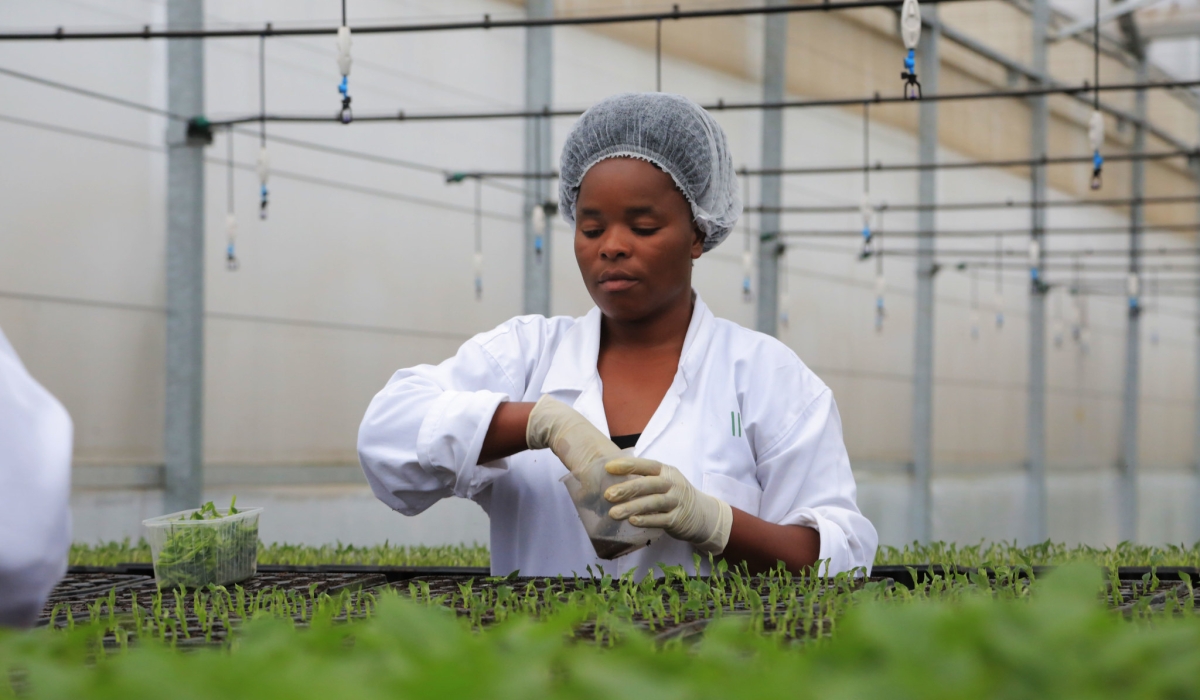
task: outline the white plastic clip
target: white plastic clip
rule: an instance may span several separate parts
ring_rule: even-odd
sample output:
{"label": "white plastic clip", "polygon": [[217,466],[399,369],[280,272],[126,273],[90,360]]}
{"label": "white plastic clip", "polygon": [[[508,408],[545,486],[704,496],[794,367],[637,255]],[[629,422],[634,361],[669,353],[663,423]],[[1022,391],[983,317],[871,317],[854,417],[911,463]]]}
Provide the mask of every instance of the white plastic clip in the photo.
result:
{"label": "white plastic clip", "polygon": [[1140,283],[1140,276],[1136,273],[1130,273],[1127,278],[1127,294],[1130,307],[1135,309],[1139,306]]}
{"label": "white plastic clip", "polygon": [[531,210],[531,221],[534,232],[541,232],[545,229],[547,218],[544,206],[536,203]]}
{"label": "white plastic clip", "polygon": [[917,0],[905,0],[902,6],[900,20],[900,34],[906,49],[915,50],[919,43],[921,31],[921,14]]}

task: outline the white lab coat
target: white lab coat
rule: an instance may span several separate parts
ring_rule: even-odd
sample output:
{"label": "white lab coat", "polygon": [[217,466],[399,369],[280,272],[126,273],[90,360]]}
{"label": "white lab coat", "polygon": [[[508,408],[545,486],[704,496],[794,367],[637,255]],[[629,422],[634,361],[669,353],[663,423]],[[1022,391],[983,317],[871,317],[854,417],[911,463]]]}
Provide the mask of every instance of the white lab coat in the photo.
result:
{"label": "white lab coat", "polygon": [[65,573],[71,536],[69,503],[73,429],[70,418],[63,406],[28,373],[4,334],[0,330],[0,626],[29,626],[35,622],[51,590]]}
{"label": "white lab coat", "polygon": [[[503,576],[517,569],[524,575],[584,574],[587,566],[620,575],[636,567],[642,576],[657,563],[693,565],[692,545],[664,536],[648,547],[612,561],[598,560],[561,478],[566,468],[549,450],[528,451],[481,466],[476,463],[496,406],[505,401],[536,401],[545,393],[572,406],[604,433],[608,432],[597,365],[601,312],[595,307],[583,318],[520,316],[466,342],[455,356],[437,366],[423,365],[398,371],[370,403],[360,428],[358,444],[361,464],[377,498],[405,515],[416,515],[444,497],[457,496],[476,500],[491,516],[491,572]],[[829,388],[779,340],[715,317],[697,295],[675,379],[636,444],[633,454],[676,466],[694,486],[744,511],[774,523],[810,526],[820,531],[820,556],[834,573],[873,563],[878,533],[856,506],[856,487],[843,439],[840,418]]]}

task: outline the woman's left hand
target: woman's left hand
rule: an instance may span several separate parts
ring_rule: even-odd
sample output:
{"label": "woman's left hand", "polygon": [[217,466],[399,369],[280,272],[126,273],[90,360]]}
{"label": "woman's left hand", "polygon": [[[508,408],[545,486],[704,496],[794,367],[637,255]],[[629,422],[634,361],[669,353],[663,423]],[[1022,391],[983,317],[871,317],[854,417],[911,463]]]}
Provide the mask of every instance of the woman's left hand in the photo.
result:
{"label": "woman's left hand", "polygon": [[616,520],[628,519],[630,523],[638,527],[661,528],[674,538],[691,543],[701,551],[719,554],[724,550],[729,539],[733,517],[731,507],[726,503],[695,488],[678,469],[656,461],[639,458],[626,457],[612,460],[605,464],[606,472],[615,475],[636,475],[640,477],[609,487],[604,494],[605,499],[615,504],[609,511],[609,516]]}

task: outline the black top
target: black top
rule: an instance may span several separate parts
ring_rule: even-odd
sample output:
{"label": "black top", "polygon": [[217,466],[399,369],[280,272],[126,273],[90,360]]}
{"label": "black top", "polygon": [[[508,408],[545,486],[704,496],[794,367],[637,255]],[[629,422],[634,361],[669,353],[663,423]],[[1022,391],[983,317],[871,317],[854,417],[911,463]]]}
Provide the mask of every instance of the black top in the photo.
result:
{"label": "black top", "polygon": [[641,433],[636,434],[619,436],[612,436],[611,439],[616,446],[621,449],[628,449],[634,447],[640,437]]}

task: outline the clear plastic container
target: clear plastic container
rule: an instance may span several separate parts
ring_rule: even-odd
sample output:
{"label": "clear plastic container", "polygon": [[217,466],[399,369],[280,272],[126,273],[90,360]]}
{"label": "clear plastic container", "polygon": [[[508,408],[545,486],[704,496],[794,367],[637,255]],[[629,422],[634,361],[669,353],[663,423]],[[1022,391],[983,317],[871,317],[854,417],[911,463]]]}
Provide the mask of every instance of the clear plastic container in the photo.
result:
{"label": "clear plastic container", "polygon": [[242,581],[255,575],[257,568],[258,522],[262,508],[238,509],[236,514],[228,515],[228,510],[218,510],[223,516],[215,519],[199,520],[188,519],[198,508],[143,520],[151,550],[156,580],[160,589],[202,588],[210,584],[221,585]]}
{"label": "clear plastic container", "polygon": [[648,546],[663,535],[663,530],[655,528],[643,528],[632,525],[626,520],[613,520],[607,513],[614,504],[603,498],[604,491],[610,486],[640,477],[633,475],[610,475],[604,469],[604,465],[613,458],[601,458],[582,470],[578,476],[570,473],[559,480],[566,486],[598,557],[607,560],[612,560]]}

